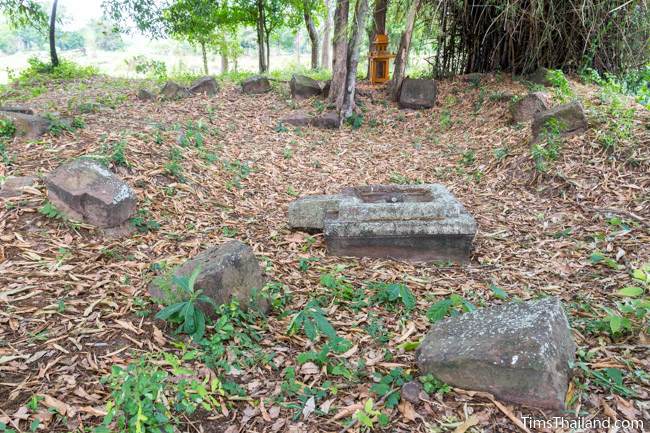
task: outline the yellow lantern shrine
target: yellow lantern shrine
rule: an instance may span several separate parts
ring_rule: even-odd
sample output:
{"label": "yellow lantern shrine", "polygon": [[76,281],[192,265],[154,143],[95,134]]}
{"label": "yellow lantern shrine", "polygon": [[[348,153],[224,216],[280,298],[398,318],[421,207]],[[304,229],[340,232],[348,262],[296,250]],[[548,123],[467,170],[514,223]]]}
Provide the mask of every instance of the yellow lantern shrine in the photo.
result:
{"label": "yellow lantern shrine", "polygon": [[389,80],[389,61],[395,57],[395,55],[387,51],[388,41],[388,36],[385,34],[377,34],[372,45],[369,58],[370,66],[370,80],[372,84],[378,84],[383,83]]}

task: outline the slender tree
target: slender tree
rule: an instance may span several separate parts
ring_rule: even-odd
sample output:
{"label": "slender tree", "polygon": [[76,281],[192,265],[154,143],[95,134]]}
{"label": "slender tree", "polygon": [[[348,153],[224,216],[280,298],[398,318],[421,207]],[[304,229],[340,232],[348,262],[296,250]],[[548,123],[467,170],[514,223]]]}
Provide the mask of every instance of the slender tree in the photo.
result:
{"label": "slender tree", "polygon": [[332,19],[332,15],[331,0],[325,0],[325,21],[323,27],[323,33],[321,47],[321,67],[324,69],[331,69],[330,58],[330,43],[331,35]]}
{"label": "slender tree", "polygon": [[334,16],[333,57],[332,79],[330,87],[329,102],[334,103],[339,111],[343,104],[344,91],[347,73],[347,65],[348,39],[347,35],[349,7],[349,0],[336,0],[336,6]]}
{"label": "slender tree", "polygon": [[366,23],[368,8],[368,0],[357,0],[355,8],[354,21],[350,38],[348,45],[347,64],[345,87],[343,102],[341,109],[341,117],[346,118],[350,117],[356,107],[355,104],[356,78],[360,52],[360,44]]}
{"label": "slender tree", "polygon": [[311,69],[318,69],[319,59],[319,46],[318,35],[314,21],[313,16],[314,6],[314,2],[309,0],[302,0],[303,15],[308,34],[310,39],[311,47]]}
{"label": "slender tree", "polygon": [[411,0],[406,21],[406,27],[403,33],[402,33],[399,46],[394,63],[394,70],[390,88],[390,95],[393,100],[397,100],[399,98],[399,94],[406,69],[409,51],[416,17],[420,4],[420,0]]}
{"label": "slender tree", "polygon": [[51,62],[52,67],[56,67],[59,66],[59,61],[56,49],[56,19],[58,0],[54,0],[52,6],[49,24],[49,42]]}

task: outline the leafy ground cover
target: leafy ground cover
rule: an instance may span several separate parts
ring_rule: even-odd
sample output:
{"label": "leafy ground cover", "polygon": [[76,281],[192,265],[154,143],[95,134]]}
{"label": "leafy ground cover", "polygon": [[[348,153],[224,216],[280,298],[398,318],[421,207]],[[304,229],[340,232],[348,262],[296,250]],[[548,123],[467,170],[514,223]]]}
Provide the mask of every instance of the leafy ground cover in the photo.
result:
{"label": "leafy ground cover", "polygon": [[[432,321],[486,306],[551,295],[564,299],[580,351],[567,398],[568,414],[612,416],[622,420],[649,419],[650,377],[647,298],[650,231],[649,113],[628,98],[573,81],[558,86],[554,97],[581,96],[592,127],[583,135],[531,144],[529,127],[509,124],[508,108],[513,98],[528,91],[525,83],[497,73],[472,84],[456,78],[440,82],[439,106],[426,112],[400,111],[377,90],[361,84],[363,115],[337,132],[284,126],[280,119],[297,106],[317,113],[327,107],[320,101],[292,102],[282,83],[266,95],[244,96],[235,84],[226,82],[216,98],[195,97],[164,103],[141,103],[134,97],[138,82],[97,77],[42,83],[6,89],[6,101],[22,100],[37,109],[78,118],[76,128],[62,129],[34,143],[12,138],[8,124],[2,128],[0,176],[45,174],[66,160],[83,155],[101,160],[136,189],[140,210],[132,222],[138,230],[124,239],[109,239],[86,225],[65,220],[47,200],[42,182],[0,208],[0,396],[0,431],[192,432],[359,431],[509,432],[520,431],[522,415],[544,416],[541,412],[499,403],[484,395],[453,388],[430,377],[418,378],[430,397],[416,406],[400,398],[400,385],[417,377],[414,350]],[[322,237],[287,230],[287,205],[299,195],[336,192],[344,186],[374,183],[436,182],[444,183],[476,218],[480,228],[470,266],[460,267],[445,263],[419,265],[383,260],[327,257]],[[198,343],[187,337],[174,314],[155,317],[159,309],[147,295],[147,284],[206,247],[232,238],[250,243],[265,267],[272,310],[266,319],[241,311],[236,304],[219,307],[219,320],[208,324]]]}

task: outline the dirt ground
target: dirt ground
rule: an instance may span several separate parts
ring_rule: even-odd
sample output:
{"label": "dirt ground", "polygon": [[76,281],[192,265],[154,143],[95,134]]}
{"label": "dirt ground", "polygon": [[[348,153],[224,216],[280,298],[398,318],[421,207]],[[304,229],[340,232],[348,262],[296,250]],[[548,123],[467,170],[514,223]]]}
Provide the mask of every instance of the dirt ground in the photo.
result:
{"label": "dirt ground", "polygon": [[[26,432],[37,417],[43,432],[79,431],[100,424],[111,389],[99,380],[115,365],[124,365],[149,353],[187,353],[171,327],[153,317],[159,307],[151,304],[145,289],[163,262],[170,268],[212,245],[236,238],[251,245],[263,264],[267,278],[285,285],[288,302],[257,323],[260,353],[269,357],[236,372],[236,381],[246,392],[243,398],[218,397],[223,410],[181,417],[180,432],[360,431],[358,423],[349,427],[351,415],[371,397],[390,418],[389,432],[525,432],[521,419],[524,414],[546,419],[554,414],[511,405],[455,388],[414,405],[405,401],[389,409],[370,389],[377,377],[397,368],[416,377],[415,354],[402,343],[418,341],[428,330],[427,308],[454,293],[480,307],[555,294],[564,301],[573,326],[581,364],[570,384],[567,415],[650,421],[650,364],[648,334],[637,328],[615,337],[597,326],[607,314],[603,307],[615,307],[617,289],[633,284],[629,273],[650,261],[650,162],[650,114],[636,103],[632,137],[610,152],[599,145],[599,90],[573,81],[572,85],[585,104],[591,127],[586,133],[567,138],[545,174],[535,169],[530,153],[530,125],[510,125],[509,96],[526,94],[526,87],[505,75],[489,75],[479,87],[457,78],[440,82],[437,107],[423,111],[400,110],[377,89],[362,84],[363,124],[357,130],[345,125],[341,130],[297,129],[281,124],[281,118],[297,107],[310,111],[322,109],[321,101],[291,102],[282,83],[265,95],[245,96],[234,83],[224,83],[217,97],[195,96],[177,101],[146,103],[136,100],[137,82],[104,78],[48,85],[48,92],[22,103],[34,108],[82,118],[86,127],[33,142],[15,138],[7,147],[13,163],[0,165],[0,175],[45,175],[66,160],[83,155],[107,155],[112,169],[135,189],[146,229],[115,240],[90,227],[47,217],[38,211],[48,199],[42,181],[21,196],[5,202],[0,211],[0,421]],[[463,204],[479,223],[470,265],[412,264],[380,259],[327,257],[322,236],[288,230],[287,204],[305,194],[335,193],[345,186],[411,182],[443,183]],[[292,315],[313,298],[326,299],[324,310],[339,335],[353,343],[351,349],[334,357],[354,373],[353,377],[337,376],[324,367],[306,368],[296,360],[299,353],[321,347],[301,334],[287,335]],[[368,281],[405,283],[416,296],[417,307],[409,314],[377,304],[356,308],[320,283],[322,274],[342,275],[350,286],[369,298]],[[300,386],[323,392],[285,392],[286,372],[293,366]],[[592,372],[622,371],[624,392]],[[200,142],[183,147],[179,129],[200,131]],[[120,166],[113,157],[122,145],[128,166]],[[386,338],[373,338],[366,329],[374,322]],[[172,147],[180,150],[177,167],[169,168]],[[199,372],[207,368],[196,358],[186,363]],[[310,395],[315,395],[316,411],[304,411]],[[495,296],[495,285],[509,297]],[[595,252],[611,260],[592,259]],[[95,101],[94,109],[82,108]]]}

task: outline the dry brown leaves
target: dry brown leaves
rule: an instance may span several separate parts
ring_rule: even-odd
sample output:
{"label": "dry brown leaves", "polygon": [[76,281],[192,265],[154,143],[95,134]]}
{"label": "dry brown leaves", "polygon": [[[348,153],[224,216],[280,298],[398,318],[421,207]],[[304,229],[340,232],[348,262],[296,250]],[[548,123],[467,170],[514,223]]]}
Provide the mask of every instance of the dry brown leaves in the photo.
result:
{"label": "dry brown leaves", "polygon": [[[363,359],[369,371],[386,372],[397,365],[413,370],[415,356],[396,347],[425,333],[428,326],[424,313],[431,303],[454,292],[490,304],[497,302],[488,287],[491,283],[524,300],[542,293],[558,295],[568,302],[587,299],[595,304],[612,304],[611,293],[629,282],[628,274],[589,264],[590,237],[607,231],[606,219],[615,214],[626,220],[648,220],[650,177],[648,169],[648,113],[638,109],[635,143],[637,163],[614,157],[596,145],[593,130],[568,140],[548,176],[535,173],[529,155],[529,128],[516,129],[508,124],[507,103],[486,98],[477,114],[472,114],[481,91],[457,80],[440,83],[440,106],[424,112],[398,111],[393,104],[383,104],[378,89],[365,98],[365,125],[359,130],[328,131],[309,129],[275,133],[275,126],[291,108],[279,93],[243,97],[237,87],[229,84],[214,98],[195,97],[176,102],[144,104],[135,100],[133,84],[117,84],[97,78],[80,90],[74,83],[58,87],[28,103],[36,108],[63,111],[69,99],[91,100],[99,94],[129,93],[128,101],[119,107],[85,115],[86,129],[33,143],[17,140],[9,147],[16,163],[0,167],[0,175],[45,174],[69,158],[104,152],[103,145],[125,139],[128,167],[115,169],[138,192],[140,207],[161,225],[160,231],[111,240],[97,231],[48,219],[36,212],[47,198],[42,184],[0,208],[0,396],[0,421],[24,427],[37,416],[48,431],[66,431],[98,424],[103,414],[108,390],[98,381],[115,364],[124,364],[146,352],[172,350],[162,324],[137,316],[139,299],[145,298],[151,264],[163,261],[176,265],[209,245],[225,242],[224,228],[236,230],[236,237],[251,244],[260,257],[268,257],[267,276],[288,285],[293,294],[292,310],[300,308],[311,296],[326,293],[318,278],[339,264],[346,265],[343,274],[357,287],[370,280],[405,281],[418,298],[418,311],[406,322],[376,306],[354,313],[336,304],[327,311],[339,334],[351,340],[356,349],[345,358],[352,365]],[[335,193],[344,186],[390,182],[396,179],[443,183],[460,199],[480,224],[471,267],[440,267],[371,259],[327,258],[321,236],[305,249],[307,234],[289,232],[286,222],[287,204],[295,198],[290,194]],[[244,385],[255,406],[243,401],[227,414],[197,422],[206,431],[273,431],[338,431],[368,397],[371,380],[358,384],[331,377],[340,391],[327,401],[310,402],[297,419],[270,399],[278,393],[284,367],[296,366],[295,355],[311,346],[305,338],[285,336],[287,321],[271,317],[263,345],[275,354],[276,372],[264,367],[244,372]],[[442,422],[456,431],[518,432],[514,420],[528,409],[495,406],[489,399],[475,394],[458,392],[389,411],[395,431],[423,431]],[[225,187],[234,174],[221,163],[208,163],[196,149],[183,149],[183,183],[166,175],[163,168],[179,133],[171,126],[202,119],[215,134],[205,134],[205,149],[225,161],[245,161],[253,170],[238,189]],[[615,342],[576,333],[579,346],[594,350],[593,369],[613,365],[648,372],[647,342],[639,337]],[[580,411],[623,417],[648,417],[648,390],[637,385],[640,400],[626,400],[593,387],[589,391],[597,398],[582,397]],[[648,226],[638,225],[627,233],[607,238],[603,248],[628,269],[650,261]],[[384,348],[363,332],[371,312],[381,317],[392,339]],[[508,78],[491,77],[483,92],[523,94],[525,89]],[[52,420],[50,411],[33,412],[25,407],[32,394],[42,396],[44,405],[66,415],[67,425]],[[324,379],[324,371],[312,363],[299,367],[298,379],[310,385]],[[297,270],[300,258],[318,257],[307,272]],[[510,156],[498,163],[492,153],[499,147],[508,147]],[[465,167],[459,161],[466,150],[474,150],[476,160]],[[594,89],[576,85],[583,99],[594,100]],[[444,109],[452,115],[449,130],[439,124]],[[386,347],[394,356],[389,363],[383,359]],[[157,129],[165,142],[154,144]],[[569,228],[570,236],[552,236]],[[472,173],[484,172],[479,182]]]}

